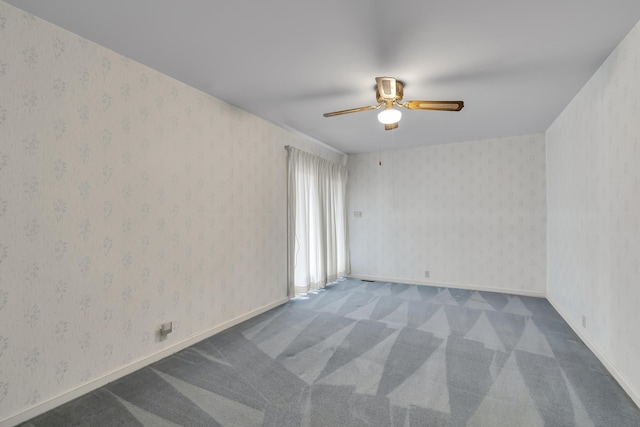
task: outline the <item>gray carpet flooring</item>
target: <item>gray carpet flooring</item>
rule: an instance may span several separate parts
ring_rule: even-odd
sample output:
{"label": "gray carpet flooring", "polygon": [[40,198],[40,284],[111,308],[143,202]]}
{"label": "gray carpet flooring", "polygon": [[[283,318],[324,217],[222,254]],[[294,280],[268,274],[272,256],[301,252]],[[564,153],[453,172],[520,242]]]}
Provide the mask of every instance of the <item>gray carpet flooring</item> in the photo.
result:
{"label": "gray carpet flooring", "polygon": [[317,293],[290,302],[177,353],[25,423],[24,426],[317,426],[640,426],[640,410],[545,299],[488,292],[345,279]]}

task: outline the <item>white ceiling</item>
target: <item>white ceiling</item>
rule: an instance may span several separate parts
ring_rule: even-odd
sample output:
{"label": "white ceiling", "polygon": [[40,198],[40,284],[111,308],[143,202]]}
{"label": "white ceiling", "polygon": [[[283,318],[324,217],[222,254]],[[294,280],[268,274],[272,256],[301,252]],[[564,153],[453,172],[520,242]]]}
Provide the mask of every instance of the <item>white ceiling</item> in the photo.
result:
{"label": "white ceiling", "polygon": [[[4,0],[9,3],[283,127],[308,136],[347,153],[364,152],[544,132],[561,111],[640,18],[640,0],[393,0],[230,0],[226,1],[124,0]],[[322,113],[375,104],[375,76],[393,76],[405,82],[405,99],[464,100],[465,108],[460,112],[404,111],[398,130],[384,131],[373,110],[325,119]]]}

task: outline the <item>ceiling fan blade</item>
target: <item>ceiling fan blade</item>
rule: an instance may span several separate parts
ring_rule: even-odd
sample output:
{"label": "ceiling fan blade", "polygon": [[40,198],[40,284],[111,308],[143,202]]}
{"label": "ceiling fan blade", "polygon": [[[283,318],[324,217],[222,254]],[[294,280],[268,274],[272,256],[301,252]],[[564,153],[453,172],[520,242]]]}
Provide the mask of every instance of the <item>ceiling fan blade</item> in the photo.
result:
{"label": "ceiling fan blade", "polygon": [[407,109],[422,110],[427,110],[450,111],[460,111],[464,106],[464,101],[408,101],[399,105]]}
{"label": "ceiling fan blade", "polygon": [[385,104],[382,103],[381,104],[372,106],[362,107],[352,109],[344,110],[333,112],[323,114],[324,117],[331,117],[339,115],[357,112],[371,110],[380,108],[380,107]]}

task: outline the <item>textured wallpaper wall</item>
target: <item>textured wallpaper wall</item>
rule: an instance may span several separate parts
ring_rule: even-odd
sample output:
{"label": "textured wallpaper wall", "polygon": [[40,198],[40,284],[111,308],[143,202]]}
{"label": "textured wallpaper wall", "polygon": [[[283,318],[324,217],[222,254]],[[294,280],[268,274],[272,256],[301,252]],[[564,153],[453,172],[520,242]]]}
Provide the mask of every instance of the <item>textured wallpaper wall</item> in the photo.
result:
{"label": "textured wallpaper wall", "polygon": [[[286,297],[286,143],[335,160],[342,157],[99,46],[0,2],[0,325],[0,420],[22,411],[211,328]],[[164,321],[173,321],[174,332],[161,343],[154,333]]]}
{"label": "textured wallpaper wall", "polygon": [[[546,286],[546,247],[545,136],[538,134],[499,139],[430,146],[406,150],[354,155],[349,157],[348,201],[352,273],[359,276],[372,276],[401,281],[433,282],[543,294]],[[354,217],[354,211],[363,212],[361,217]],[[426,269],[431,277],[425,278]]]}
{"label": "textured wallpaper wall", "polygon": [[[637,328],[640,322],[640,167],[640,30],[640,23],[630,33],[547,131],[548,205],[549,216],[548,233],[548,297],[599,351],[627,384],[627,390],[640,405],[640,341],[637,336]],[[586,328],[582,327],[582,315],[586,316]]]}

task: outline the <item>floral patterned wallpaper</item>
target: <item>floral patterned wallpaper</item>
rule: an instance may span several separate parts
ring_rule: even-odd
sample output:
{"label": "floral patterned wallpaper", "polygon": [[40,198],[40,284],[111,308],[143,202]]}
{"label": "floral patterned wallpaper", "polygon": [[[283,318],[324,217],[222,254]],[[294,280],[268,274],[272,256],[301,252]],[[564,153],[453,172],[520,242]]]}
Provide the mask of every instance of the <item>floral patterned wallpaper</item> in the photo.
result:
{"label": "floral patterned wallpaper", "polygon": [[[95,44],[0,2],[0,325],[0,421],[235,318],[286,298],[286,145],[293,145],[335,161],[343,157]],[[162,322],[173,321],[174,332],[163,342],[155,334]]]}
{"label": "floral patterned wallpaper", "polygon": [[[591,344],[635,401],[640,406],[640,341],[637,336],[640,318],[640,157],[640,22],[626,37],[547,131],[549,223],[548,292],[550,300]],[[585,315],[586,327],[581,326]]]}
{"label": "floral patterned wallpaper", "polygon": [[[422,147],[411,149],[349,156],[348,201],[352,275],[418,283],[440,283],[539,295],[544,295],[546,288],[546,214],[545,137],[541,134]],[[362,217],[355,217],[353,212],[362,212]]]}

